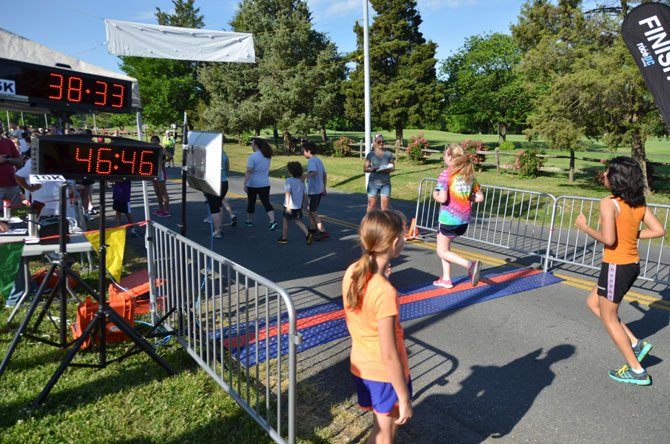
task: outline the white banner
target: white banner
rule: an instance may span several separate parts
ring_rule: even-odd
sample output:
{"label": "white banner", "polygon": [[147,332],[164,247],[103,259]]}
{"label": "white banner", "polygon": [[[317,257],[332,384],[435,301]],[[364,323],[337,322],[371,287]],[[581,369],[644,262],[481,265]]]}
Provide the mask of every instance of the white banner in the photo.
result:
{"label": "white banner", "polygon": [[213,62],[255,63],[255,55],[253,43],[253,35],[249,33],[241,33],[145,24],[105,19],[108,52],[113,55]]}

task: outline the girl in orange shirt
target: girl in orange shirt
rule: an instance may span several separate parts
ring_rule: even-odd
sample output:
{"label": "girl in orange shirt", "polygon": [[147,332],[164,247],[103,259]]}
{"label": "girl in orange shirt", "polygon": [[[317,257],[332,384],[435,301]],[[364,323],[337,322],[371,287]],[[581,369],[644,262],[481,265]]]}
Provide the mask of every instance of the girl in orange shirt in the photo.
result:
{"label": "girl in orange shirt", "polygon": [[359,229],[360,243],[363,253],[359,260],[346,269],[342,287],[346,323],[352,339],[352,347],[350,357],[351,369],[357,389],[359,405],[365,409],[374,411],[373,430],[368,443],[392,443],[398,426],[406,423],[412,415],[411,396],[411,384],[407,354],[404,342],[404,335],[399,320],[399,303],[396,290],[387,279],[387,267],[391,259],[399,256],[404,247],[404,228],[403,219],[397,212],[373,210],[364,216]]}
{"label": "girl in orange shirt", "polygon": [[[587,306],[603,323],[608,334],[623,355],[627,363],[618,370],[609,370],[609,377],[617,381],[639,385],[651,385],[651,377],[640,364],[652,348],[652,344],[637,339],[630,330],[618,317],[618,311],[621,300],[632,286],[640,271],[637,245],[638,239],[662,237],[665,233],[664,227],[647,206],[645,200],[642,170],[637,162],[627,157],[618,157],[611,159],[604,175],[604,184],[613,194],[600,200],[600,231],[587,226],[585,216],[581,213],[577,218],[576,227],[604,245],[603,259],[597,286],[593,288],[587,299]],[[639,230],[641,221],[645,223],[645,228]]]}

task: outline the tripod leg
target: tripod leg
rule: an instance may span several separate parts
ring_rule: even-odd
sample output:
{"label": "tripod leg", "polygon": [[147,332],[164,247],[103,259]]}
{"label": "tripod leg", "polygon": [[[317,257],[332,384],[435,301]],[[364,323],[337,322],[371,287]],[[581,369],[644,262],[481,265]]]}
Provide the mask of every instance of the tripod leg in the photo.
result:
{"label": "tripod leg", "polygon": [[16,348],[21,337],[25,332],[27,328],[31,318],[40,302],[40,293],[38,290],[38,293],[34,298],[32,302],[24,319],[20,325],[0,366],[0,377],[3,373]]}
{"label": "tripod leg", "polygon": [[115,325],[122,331],[163,368],[171,375],[175,374],[173,370],[169,366],[155,351],[152,345],[132,327],[117,313],[113,309],[106,307],[107,314],[111,322]]}
{"label": "tripod leg", "polygon": [[105,328],[105,317],[99,310],[84,330],[81,336],[74,342],[73,346],[69,351],[42,391],[35,400],[33,404],[36,407],[42,404],[64,371],[81,347],[85,340],[90,338],[93,331],[96,327]]}

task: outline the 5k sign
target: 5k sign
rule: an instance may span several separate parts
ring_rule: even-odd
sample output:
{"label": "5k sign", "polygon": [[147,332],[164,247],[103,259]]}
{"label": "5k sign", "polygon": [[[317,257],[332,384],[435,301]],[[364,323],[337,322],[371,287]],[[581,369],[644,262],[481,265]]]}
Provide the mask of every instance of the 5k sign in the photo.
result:
{"label": "5k sign", "polygon": [[625,18],[622,25],[622,36],[628,48],[636,62],[651,93],[667,127],[670,128],[670,6],[659,3],[645,3],[634,8]]}

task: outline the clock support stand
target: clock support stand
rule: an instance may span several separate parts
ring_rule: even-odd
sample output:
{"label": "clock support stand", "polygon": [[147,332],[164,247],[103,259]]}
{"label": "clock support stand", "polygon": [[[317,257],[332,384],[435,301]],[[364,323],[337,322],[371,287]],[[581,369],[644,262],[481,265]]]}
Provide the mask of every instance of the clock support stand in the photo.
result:
{"label": "clock support stand", "polygon": [[[67,366],[82,366],[100,368],[104,368],[109,364],[125,358],[128,354],[113,360],[107,360],[106,339],[105,335],[108,322],[113,324],[130,338],[140,350],[145,352],[171,375],[175,373],[165,360],[156,353],[152,345],[109,306],[105,297],[107,282],[105,274],[106,264],[105,225],[105,183],[103,179],[100,183],[100,216],[99,287],[97,293],[75,273],[70,269],[66,262],[66,245],[65,186],[61,186],[60,197],[60,231],[58,260],[53,262],[47,277],[43,282],[16,334],[0,367],[1,376],[18,344],[20,337],[24,335],[31,318],[40,302],[43,288],[51,275],[59,268],[59,278],[58,283],[61,297],[60,344],[51,343],[63,348],[67,347],[66,338],[66,304],[67,294],[66,281],[67,277],[72,277],[90,293],[98,302],[98,310],[79,338],[75,340],[72,346],[51,378],[33,403],[35,407],[42,404],[64,371]],[[73,359],[83,345],[85,341],[97,339],[97,344],[99,357],[98,364],[86,364],[72,363]],[[53,297],[51,295],[44,310],[45,312]],[[43,316],[39,315],[38,324]]]}

